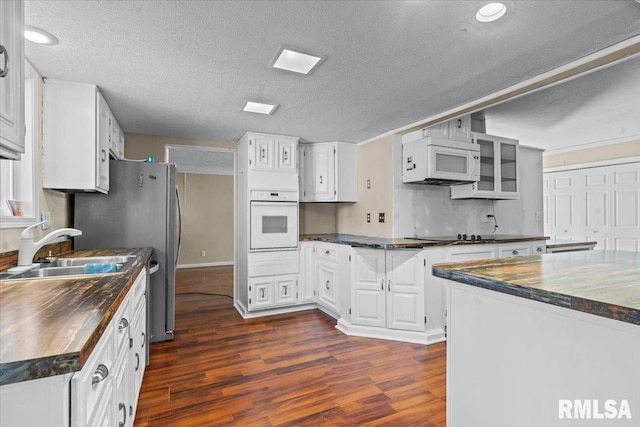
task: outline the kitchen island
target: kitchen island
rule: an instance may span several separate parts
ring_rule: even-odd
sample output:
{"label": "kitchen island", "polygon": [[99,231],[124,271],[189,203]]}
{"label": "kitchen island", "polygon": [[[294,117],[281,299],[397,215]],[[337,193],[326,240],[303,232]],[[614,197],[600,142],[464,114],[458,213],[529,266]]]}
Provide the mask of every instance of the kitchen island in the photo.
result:
{"label": "kitchen island", "polygon": [[491,426],[561,426],[566,425],[635,426],[640,418],[640,276],[640,253],[619,251],[586,251],[433,265],[433,275],[447,279],[448,346],[447,351],[447,425],[451,427],[474,425]]}

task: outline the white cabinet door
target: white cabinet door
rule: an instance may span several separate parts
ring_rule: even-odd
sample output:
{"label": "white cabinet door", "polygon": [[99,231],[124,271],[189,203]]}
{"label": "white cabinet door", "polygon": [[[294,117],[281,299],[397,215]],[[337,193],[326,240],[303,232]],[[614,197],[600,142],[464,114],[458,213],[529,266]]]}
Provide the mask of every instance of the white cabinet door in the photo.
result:
{"label": "white cabinet door", "polygon": [[[265,170],[270,171],[274,170],[275,165],[274,160],[275,138],[261,135],[257,135],[250,138],[249,142],[250,148],[250,169],[255,170]],[[252,152],[251,154],[251,148],[253,148]]]}
{"label": "white cabinet door", "polygon": [[353,324],[370,326],[386,327],[386,307],[385,264],[384,251],[375,249],[353,249],[352,255],[353,282],[351,288],[351,321]]}
{"label": "white cabinet door", "polygon": [[0,1],[0,43],[2,50],[0,57],[0,157],[12,159],[19,159],[20,153],[24,153],[25,134],[24,117],[25,110],[24,103],[24,65],[23,2],[11,0]]}
{"label": "white cabinet door", "polygon": [[449,133],[449,137],[451,140],[455,140],[463,142],[471,142],[471,119],[470,115],[467,115],[448,121],[449,127],[448,131]]}
{"label": "white cabinet door", "polygon": [[297,150],[297,143],[295,140],[285,139],[275,139],[276,156],[275,163],[277,172],[296,172],[297,170],[296,164]]}
{"label": "white cabinet door", "polygon": [[132,425],[132,421],[129,414],[133,412],[132,395],[131,397],[134,378],[131,376],[129,354],[128,348],[122,355],[117,362],[114,382],[115,392],[115,419],[120,427],[127,427]]}
{"label": "white cabinet door", "polygon": [[410,251],[392,250],[387,252],[386,263],[386,275],[388,296],[387,301],[387,328],[394,329],[416,331],[425,331],[424,276],[424,257],[420,251]]}
{"label": "white cabinet door", "polygon": [[279,276],[274,278],[275,300],[275,305],[279,306],[282,305],[293,305],[297,303],[297,275],[291,275],[287,276]]}
{"label": "white cabinet door", "polygon": [[264,277],[249,278],[249,310],[273,307],[275,305],[274,286],[272,277],[268,276]]}
{"label": "white cabinet door", "polygon": [[610,208],[611,204],[610,198],[612,194],[612,172],[598,168],[585,170],[584,178],[580,180],[584,187],[580,196],[584,196],[584,205],[585,209],[584,214],[583,229],[581,233],[586,239],[593,240],[597,242],[595,249],[603,250],[608,248],[609,244],[609,236],[611,228],[610,220],[611,216]]}
{"label": "white cabinet door", "polygon": [[445,139],[449,139],[449,126],[448,122],[444,122],[437,124],[424,129],[423,130],[423,136],[425,137],[429,136],[439,138]]}
{"label": "white cabinet door", "polygon": [[612,192],[611,196],[612,208],[611,246],[609,249],[632,251],[640,251],[640,163],[634,163],[610,168],[612,175]]}
{"label": "white cabinet door", "polygon": [[97,92],[97,147],[96,168],[96,179],[97,187],[106,191],[109,189],[109,151],[111,136],[111,122],[112,114],[106,102],[100,92]]}
{"label": "white cabinet door", "polygon": [[133,373],[133,385],[132,390],[133,392],[132,401],[134,408],[132,416],[132,421],[135,416],[139,394],[147,362],[146,357],[147,336],[146,323],[146,301],[142,305],[138,310],[134,320],[133,329],[133,345],[131,355],[131,370]]}
{"label": "white cabinet door", "polygon": [[580,211],[580,207],[577,202],[578,195],[578,191],[574,190],[578,186],[577,177],[565,173],[552,177],[551,186],[553,190],[551,204],[551,225],[553,232],[553,237],[557,239],[569,239],[576,238],[580,233],[580,226],[581,220]]}
{"label": "white cabinet door", "polygon": [[316,272],[315,263],[314,242],[300,242],[300,258],[299,263],[300,267],[299,296],[299,303],[312,303],[316,301]]}
{"label": "white cabinet door", "polygon": [[318,272],[318,290],[319,294],[318,301],[324,307],[337,313],[338,309],[337,290],[338,268],[337,264],[324,262],[319,259],[317,268]]}
{"label": "white cabinet door", "polygon": [[335,147],[332,145],[313,146],[313,172],[314,182],[313,186],[314,194],[314,200],[319,201],[323,201],[334,200],[335,196],[335,184],[334,180],[335,168]]}
{"label": "white cabinet door", "polygon": [[299,149],[299,162],[300,166],[299,177],[299,195],[300,201],[305,202],[313,201],[314,195],[313,153],[311,145],[301,145]]}

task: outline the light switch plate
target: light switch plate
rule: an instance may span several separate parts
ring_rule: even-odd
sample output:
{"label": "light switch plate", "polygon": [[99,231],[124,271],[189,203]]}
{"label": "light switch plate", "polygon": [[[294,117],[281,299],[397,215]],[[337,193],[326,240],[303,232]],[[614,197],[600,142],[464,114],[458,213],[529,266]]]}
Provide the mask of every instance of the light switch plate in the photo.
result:
{"label": "light switch plate", "polygon": [[366,219],[367,223],[370,223],[371,221],[371,217],[370,213],[367,213],[366,215]]}
{"label": "light switch plate", "polygon": [[385,213],[379,213],[379,221],[380,223],[384,223],[385,221]]}

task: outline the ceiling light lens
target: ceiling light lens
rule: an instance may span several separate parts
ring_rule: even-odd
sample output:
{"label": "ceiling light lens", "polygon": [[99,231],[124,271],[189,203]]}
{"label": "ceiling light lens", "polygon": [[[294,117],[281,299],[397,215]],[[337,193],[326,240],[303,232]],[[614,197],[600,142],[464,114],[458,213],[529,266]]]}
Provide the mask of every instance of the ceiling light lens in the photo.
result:
{"label": "ceiling light lens", "polygon": [[265,115],[273,114],[278,105],[276,104],[268,104],[250,101],[246,101],[243,107],[243,111],[261,114],[267,114]]}
{"label": "ceiling light lens", "polygon": [[320,62],[324,58],[295,51],[288,49],[282,48],[276,60],[273,64],[273,67],[298,73],[305,74],[309,74]]}
{"label": "ceiling light lens", "polygon": [[506,5],[502,3],[490,3],[485,5],[479,9],[476,15],[476,19],[481,22],[491,22],[496,20],[502,17],[506,13],[507,9]]}
{"label": "ceiling light lens", "polygon": [[24,26],[24,35],[25,39],[33,43],[49,45],[54,45],[58,43],[58,39],[51,34],[41,29],[34,27],[28,26]]}

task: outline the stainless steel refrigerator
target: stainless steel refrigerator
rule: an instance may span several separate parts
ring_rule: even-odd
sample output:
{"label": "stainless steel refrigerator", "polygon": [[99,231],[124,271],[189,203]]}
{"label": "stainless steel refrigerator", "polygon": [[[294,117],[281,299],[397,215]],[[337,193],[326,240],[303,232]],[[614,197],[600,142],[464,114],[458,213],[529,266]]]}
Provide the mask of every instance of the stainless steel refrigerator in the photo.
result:
{"label": "stainless steel refrigerator", "polygon": [[74,206],[74,227],[82,230],[83,234],[74,239],[74,248],[81,249],[151,247],[154,253],[152,260],[158,263],[158,270],[150,276],[148,302],[150,342],[172,340],[175,321],[175,272],[179,241],[179,233],[177,229],[179,217],[176,187],[176,172],[175,165],[169,164],[119,160],[111,160],[109,167],[109,194],[89,193],[79,193],[75,195]]}

